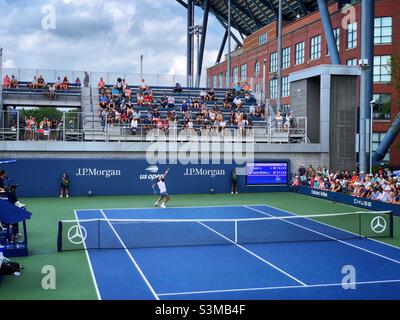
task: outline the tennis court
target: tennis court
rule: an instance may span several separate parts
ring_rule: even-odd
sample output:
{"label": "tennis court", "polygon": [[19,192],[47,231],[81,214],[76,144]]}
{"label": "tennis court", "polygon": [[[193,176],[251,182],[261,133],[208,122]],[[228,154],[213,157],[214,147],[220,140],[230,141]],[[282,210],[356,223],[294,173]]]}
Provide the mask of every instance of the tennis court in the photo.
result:
{"label": "tennis court", "polygon": [[[351,213],[310,216],[297,216],[289,212],[263,204],[251,205],[197,207],[114,209],[84,209],[74,211],[79,224],[76,229],[76,221],[64,221],[59,241],[63,250],[87,249],[86,254],[99,299],[329,299],[400,299],[400,249],[380,242],[379,237],[388,237],[392,223],[389,215],[384,213]],[[345,289],[341,283],[349,270],[355,270],[355,280],[346,280],[347,285],[356,289]],[[69,240],[75,229],[85,239],[84,243],[74,244]],[[373,221],[382,221],[384,230],[371,230]]]}

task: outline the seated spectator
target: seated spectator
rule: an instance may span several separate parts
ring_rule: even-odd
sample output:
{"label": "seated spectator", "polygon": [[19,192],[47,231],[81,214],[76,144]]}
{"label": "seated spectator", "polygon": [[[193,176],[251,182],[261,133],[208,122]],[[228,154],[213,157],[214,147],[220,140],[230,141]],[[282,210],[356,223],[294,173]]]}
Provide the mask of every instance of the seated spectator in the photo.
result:
{"label": "seated spectator", "polygon": [[182,93],[182,88],[181,84],[177,83],[175,85],[174,92],[178,93]]}
{"label": "seated spectator", "polygon": [[142,78],[141,83],[138,89],[140,91],[138,92],[144,93],[144,90],[145,92],[148,88],[148,86],[146,84],[144,78],[143,80]]}
{"label": "seated spectator", "polygon": [[44,79],[42,75],[38,75],[40,76],[38,77],[36,83],[34,84],[34,88],[38,88],[40,89],[46,87],[47,84],[46,84]]}
{"label": "seated spectator", "polygon": [[168,104],[168,97],[165,95],[164,94],[162,98],[161,96],[160,103],[160,105],[164,108],[166,108]]}
{"label": "seated spectator", "polygon": [[251,89],[250,85],[248,81],[245,81],[244,88],[243,86],[244,93],[249,95],[250,97]]}
{"label": "seated spectator", "polygon": [[207,98],[207,91],[206,93],[203,89],[199,94],[199,95],[202,100],[206,100]]}
{"label": "seated spectator", "polygon": [[181,106],[181,110],[180,108],[182,114],[185,115],[185,113],[189,110],[189,106],[185,100],[184,100]]}
{"label": "seated spectator", "polygon": [[12,74],[10,81],[10,87],[13,88],[18,88],[18,82],[15,76],[13,75]]}
{"label": "seated spectator", "polygon": [[211,88],[207,93],[206,100],[210,101],[214,101],[215,99],[215,93],[213,88]]}
{"label": "seated spectator", "polygon": [[169,96],[167,102],[167,107],[170,108],[174,108],[175,106],[175,100],[173,96]]}
{"label": "seated spectator", "polygon": [[62,81],[60,77],[57,77],[57,80],[55,81],[56,89],[61,89],[62,85]]}
{"label": "seated spectator", "polygon": [[79,77],[77,77],[75,81],[75,86],[80,87],[81,87],[81,81]]}
{"label": "seated spectator", "polygon": [[61,85],[61,89],[64,90],[68,90],[69,86],[69,81],[67,77],[68,76],[65,76]]}
{"label": "seated spectator", "polygon": [[118,90],[121,94],[123,91],[123,85],[122,80],[121,78],[117,78],[116,84],[115,84],[114,88],[118,89]]}
{"label": "seated spectator", "polygon": [[236,108],[236,110],[240,110],[242,106],[242,102],[240,98],[237,96],[236,96],[233,101],[233,104]]}
{"label": "seated spectator", "polygon": [[241,91],[242,93],[242,89],[239,81],[236,85],[236,86],[233,87],[234,92],[235,93],[233,94],[240,95]]}
{"label": "seated spectator", "polygon": [[132,90],[128,87],[130,86],[127,86],[124,90],[124,96],[128,98],[129,99],[131,99]]}
{"label": "seated spectator", "polygon": [[3,87],[6,88],[10,88],[11,86],[11,79],[8,75],[5,75],[4,79],[3,77]]}

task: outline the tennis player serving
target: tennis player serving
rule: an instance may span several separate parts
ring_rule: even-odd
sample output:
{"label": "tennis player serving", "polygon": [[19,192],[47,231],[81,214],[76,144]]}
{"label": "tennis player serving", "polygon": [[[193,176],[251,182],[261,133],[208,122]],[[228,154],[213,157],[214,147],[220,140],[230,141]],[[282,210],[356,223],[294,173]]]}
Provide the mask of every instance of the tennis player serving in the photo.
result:
{"label": "tennis player serving", "polygon": [[160,194],[160,199],[156,201],[154,205],[155,205],[156,208],[160,203],[160,207],[164,208],[166,207],[165,205],[169,200],[170,199],[166,188],[165,179],[168,173],[169,169],[169,167],[164,174],[160,176],[155,184],[153,184],[152,188],[154,189],[157,184]]}

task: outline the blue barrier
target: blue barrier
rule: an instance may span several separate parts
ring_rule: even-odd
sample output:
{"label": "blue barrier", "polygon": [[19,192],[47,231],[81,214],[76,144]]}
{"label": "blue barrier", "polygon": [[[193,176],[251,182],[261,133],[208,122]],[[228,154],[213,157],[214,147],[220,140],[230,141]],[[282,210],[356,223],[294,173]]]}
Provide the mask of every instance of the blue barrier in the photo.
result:
{"label": "blue barrier", "polygon": [[[88,191],[92,191],[93,195],[138,195],[153,194],[152,186],[160,175],[170,166],[170,170],[167,180],[168,191],[172,194],[186,194],[209,193],[212,188],[214,193],[230,193],[230,175],[233,168],[244,167],[244,165],[228,164],[215,165],[211,164],[199,164],[151,165],[144,159],[53,159],[20,159],[14,164],[5,167],[8,176],[12,178],[14,182],[18,184],[18,196],[23,197],[55,196],[59,195],[61,173],[66,172],[70,179],[70,195],[75,196],[88,195]],[[288,191],[289,187],[285,185],[276,186],[246,186],[245,176],[239,176],[238,183],[238,193],[247,192]]]}
{"label": "blue barrier", "polygon": [[354,206],[370,210],[377,211],[392,211],[396,215],[400,216],[400,205],[396,205],[368,199],[356,197],[346,194],[317,189],[313,189],[308,187],[300,186],[298,187],[291,187],[290,191],[310,196],[332,201]]}

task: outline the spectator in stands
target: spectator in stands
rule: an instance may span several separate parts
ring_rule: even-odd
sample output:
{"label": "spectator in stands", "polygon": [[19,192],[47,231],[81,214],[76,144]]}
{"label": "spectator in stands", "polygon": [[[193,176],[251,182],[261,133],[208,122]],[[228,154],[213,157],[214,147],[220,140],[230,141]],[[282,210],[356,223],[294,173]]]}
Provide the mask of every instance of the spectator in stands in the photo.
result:
{"label": "spectator in stands", "polygon": [[97,85],[98,90],[99,88],[99,93],[101,93],[105,87],[105,83],[102,76],[101,78],[100,76],[100,79]]}
{"label": "spectator in stands", "polygon": [[55,81],[56,89],[61,89],[62,85],[62,81],[60,77],[57,77],[57,80]]}
{"label": "spectator in stands", "polygon": [[84,86],[85,88],[89,87],[89,75],[87,71],[84,71]]}
{"label": "spectator in stands", "polygon": [[241,82],[237,82],[236,86],[234,86],[233,91],[234,89],[234,94],[239,95],[241,94],[242,90],[240,83]]}
{"label": "spectator in stands", "polygon": [[211,89],[207,92],[206,100],[209,101],[214,101],[215,99],[215,93],[213,88],[209,88]]}
{"label": "spectator in stands", "polygon": [[115,84],[114,88],[118,89],[119,93],[122,93],[123,91],[123,85],[122,80],[121,78],[117,78],[116,84]]}
{"label": "spectator in stands", "polygon": [[245,81],[243,89],[245,94],[248,94],[250,97],[251,89],[250,85],[248,81]]}
{"label": "spectator in stands", "polygon": [[13,75],[12,74],[10,81],[10,87],[13,88],[18,88],[18,82],[15,76]]}
{"label": "spectator in stands", "polygon": [[129,86],[125,86],[127,87],[124,89],[124,96],[130,100],[131,98],[132,91]]}
{"label": "spectator in stands", "polygon": [[174,108],[175,106],[175,98],[172,96],[168,96],[167,105],[168,108]]}
{"label": "spectator in stands", "polygon": [[[36,81],[37,82],[33,84],[33,88],[37,88],[41,89],[47,86],[46,85],[46,84],[44,79],[42,75],[39,75],[39,76]],[[36,78],[35,76],[34,79]]]}
{"label": "spectator in stands", "polygon": [[67,77],[68,76],[65,76],[61,85],[61,89],[64,90],[68,90],[69,86],[69,81]]}
{"label": "spectator in stands", "polygon": [[144,79],[143,80],[142,78],[141,83],[138,89],[140,91],[138,92],[144,93],[144,90],[145,92],[148,88]]}
{"label": "spectator in stands", "polygon": [[44,93],[42,94],[50,99],[48,100],[52,100],[56,98],[56,90],[57,86],[54,82],[54,84],[49,86],[49,91],[42,92]]}
{"label": "spectator in stands", "polygon": [[242,102],[240,98],[238,97],[240,96],[236,96],[233,101],[233,104],[236,108],[236,110],[240,110],[242,106]]}
{"label": "spectator in stands", "polygon": [[75,81],[75,86],[80,87],[81,87],[81,81],[79,77],[77,77]]}
{"label": "spectator in stands", "polygon": [[5,75],[4,79],[3,77],[3,87],[6,88],[10,88],[11,86],[11,79],[8,75]]}
{"label": "spectator in stands", "polygon": [[206,93],[203,89],[199,94],[199,95],[202,100],[206,100],[207,98],[207,91]]}
{"label": "spectator in stands", "polygon": [[181,84],[177,83],[175,85],[174,92],[175,94],[175,92],[180,94],[181,92],[182,94],[182,88]]}

